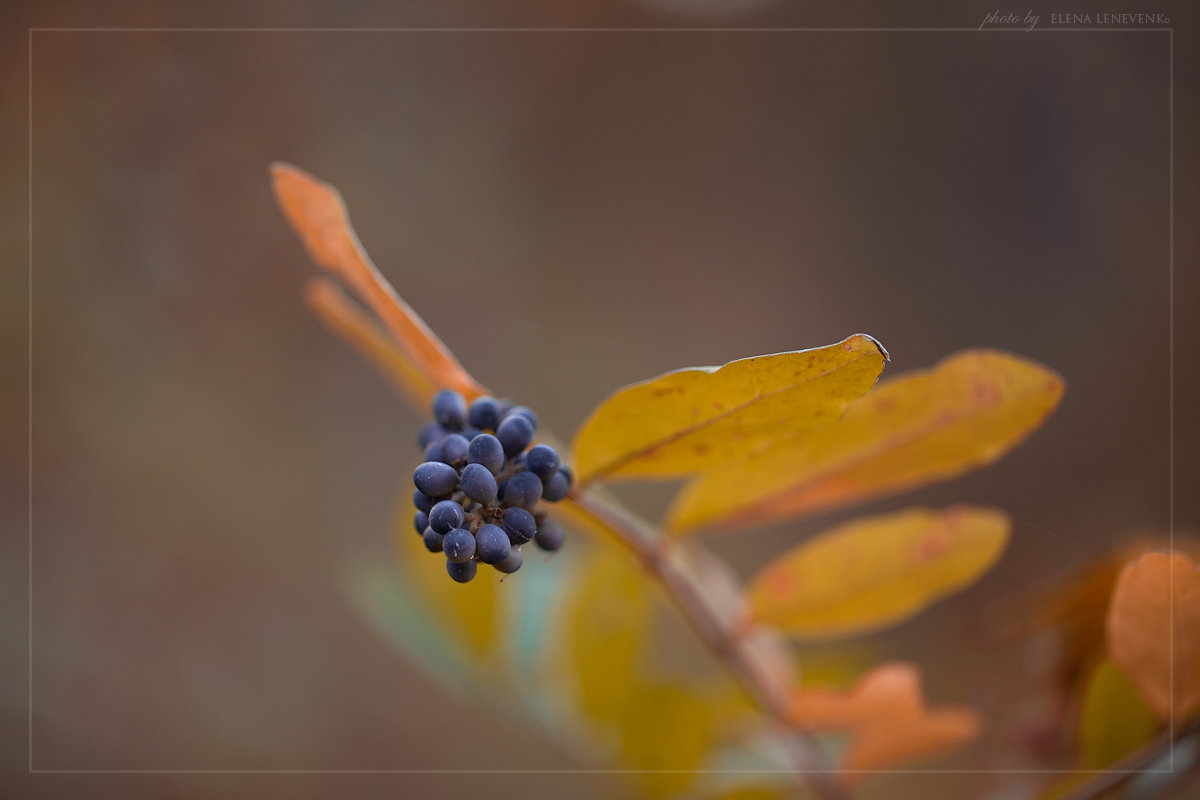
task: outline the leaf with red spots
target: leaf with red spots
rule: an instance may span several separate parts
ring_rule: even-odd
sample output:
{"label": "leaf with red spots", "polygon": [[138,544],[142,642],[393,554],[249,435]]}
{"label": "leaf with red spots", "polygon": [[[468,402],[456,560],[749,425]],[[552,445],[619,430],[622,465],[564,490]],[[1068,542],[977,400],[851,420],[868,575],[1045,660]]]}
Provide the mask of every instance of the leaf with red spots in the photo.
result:
{"label": "leaf with red spots", "polygon": [[782,441],[727,461],[692,481],[677,497],[667,523],[675,536],[704,529],[726,531],[845,505],[908,490],[990,464],[1024,440],[1057,406],[1065,389],[1061,376],[1041,364],[1007,353],[990,350],[967,350],[949,357],[931,369],[909,373],[884,382],[848,409],[839,423],[797,441]]}
{"label": "leaf with red spots", "polygon": [[872,388],[887,359],[886,351],[870,336],[859,334],[827,347],[740,359],[720,367],[682,369],[620,390],[595,409],[575,436],[573,461],[581,483],[602,479],[670,478],[706,470],[779,441],[789,441],[835,423],[850,404]]}
{"label": "leaf with red spots", "polygon": [[939,599],[976,581],[999,559],[1007,541],[1011,524],[1004,513],[991,509],[956,506],[943,511],[920,509],[857,519],[815,537],[772,562],[759,573],[749,587],[748,623],[772,625],[791,635],[809,638],[828,638],[868,632],[906,620]]}

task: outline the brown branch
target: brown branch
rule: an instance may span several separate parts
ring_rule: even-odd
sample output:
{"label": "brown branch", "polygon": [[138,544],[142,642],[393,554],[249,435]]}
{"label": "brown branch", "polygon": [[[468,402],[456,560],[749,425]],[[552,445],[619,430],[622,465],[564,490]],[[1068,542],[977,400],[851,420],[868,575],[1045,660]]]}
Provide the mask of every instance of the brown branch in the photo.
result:
{"label": "brown branch", "polygon": [[1166,755],[1173,745],[1178,746],[1189,738],[1200,734],[1200,717],[1195,717],[1174,735],[1168,730],[1152,741],[1095,775],[1057,800],[1095,800],[1109,791],[1126,783],[1143,772]]}
{"label": "brown branch", "polygon": [[[830,777],[831,766],[810,733],[797,730],[789,724],[787,716],[787,697],[758,667],[745,639],[724,623],[708,603],[702,590],[688,574],[680,570],[657,544],[657,537],[652,536],[647,526],[628,512],[591,491],[580,491],[570,496],[577,506],[600,521],[659,583],[700,639],[775,724],[780,738],[786,738],[785,749],[794,759],[794,769],[822,800],[844,800],[851,796],[847,789]],[[680,542],[674,542],[674,548],[685,546]]]}

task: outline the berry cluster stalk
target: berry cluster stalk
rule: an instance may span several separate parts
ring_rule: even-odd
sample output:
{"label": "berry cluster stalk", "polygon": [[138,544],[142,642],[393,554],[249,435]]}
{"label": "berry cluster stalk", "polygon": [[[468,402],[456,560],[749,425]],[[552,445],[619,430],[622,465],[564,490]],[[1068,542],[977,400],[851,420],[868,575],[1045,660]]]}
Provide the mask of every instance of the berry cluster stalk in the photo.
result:
{"label": "berry cluster stalk", "polygon": [[700,639],[773,721],[797,772],[822,800],[845,800],[851,794],[830,777],[833,772],[825,756],[811,735],[794,729],[787,720],[787,699],[761,671],[747,648],[746,641],[722,621],[707,602],[703,591],[688,574],[679,570],[666,555],[657,540],[646,533],[646,526],[625,510],[585,489],[572,494],[571,499],[580,507],[599,520],[659,583]]}

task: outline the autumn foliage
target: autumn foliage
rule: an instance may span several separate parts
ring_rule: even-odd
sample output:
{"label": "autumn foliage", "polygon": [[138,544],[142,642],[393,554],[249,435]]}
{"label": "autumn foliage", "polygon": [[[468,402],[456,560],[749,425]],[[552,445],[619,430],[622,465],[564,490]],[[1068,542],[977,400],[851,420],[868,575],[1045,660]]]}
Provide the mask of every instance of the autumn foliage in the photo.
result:
{"label": "autumn foliage", "polygon": [[[869,773],[939,757],[975,741],[988,722],[937,689],[931,702],[916,664],[892,661],[869,668],[848,688],[821,688],[806,684],[789,640],[823,641],[851,637],[898,624],[980,579],[1002,557],[1013,527],[1007,513],[985,507],[911,508],[855,519],[805,540],[760,568],[747,585],[704,547],[702,534],[728,534],[915,489],[993,463],[1032,434],[1060,403],[1065,382],[1054,370],[1018,355],[983,348],[953,353],[931,368],[881,379],[889,354],[875,338],[856,333],[829,346],[739,359],[718,368],[685,368],[622,388],[598,405],[577,431],[570,446],[579,481],[555,517],[581,534],[564,555],[502,583],[490,576],[467,585],[452,584],[424,558],[403,506],[397,537],[401,565],[364,569],[352,584],[355,601],[370,621],[428,674],[456,692],[479,697],[481,685],[505,685],[505,714],[554,730],[562,746],[590,765],[634,770],[632,789],[646,795],[777,796],[805,777],[822,797],[843,797]],[[1149,552],[1125,566],[1111,587],[1102,664],[1088,667],[1081,762],[1097,770],[1195,716],[1200,697],[1200,570],[1181,553]],[[322,320],[376,366],[421,415],[435,391],[451,387],[469,398],[487,392],[381,276],[358,241],[337,191],[291,165],[275,164],[271,171],[277,200],[313,260],[333,277],[312,280],[306,299]],[[618,506],[602,483],[667,478],[686,480],[660,526],[645,523]],[[666,629],[684,621],[709,667],[680,676],[656,655]],[[1104,731],[1107,697],[1139,710],[1120,724],[1126,738],[1114,744]],[[334,279],[359,296],[375,318],[345,295]],[[844,743],[831,762],[826,735]]]}

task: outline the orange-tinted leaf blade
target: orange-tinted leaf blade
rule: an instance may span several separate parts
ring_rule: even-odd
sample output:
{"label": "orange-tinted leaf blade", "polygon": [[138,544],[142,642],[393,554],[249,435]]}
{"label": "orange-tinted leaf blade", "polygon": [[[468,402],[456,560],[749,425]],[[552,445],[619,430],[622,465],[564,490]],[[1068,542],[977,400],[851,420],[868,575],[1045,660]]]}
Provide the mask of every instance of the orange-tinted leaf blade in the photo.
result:
{"label": "orange-tinted leaf blade", "polygon": [[708,469],[779,439],[788,439],[834,423],[851,403],[873,387],[887,357],[880,345],[870,337],[860,333],[828,347],[741,359],[717,368],[682,369],[620,390],[595,409],[576,434],[573,459],[581,485],[595,479],[668,478]]}
{"label": "orange-tinted leaf blade", "polygon": [[437,389],[429,378],[395,342],[378,327],[375,322],[345,295],[331,279],[315,278],[308,283],[305,296],[309,305],[326,326],[350,344],[369,362],[391,381],[401,395],[416,409],[427,409]]}
{"label": "orange-tinted leaf blade", "polygon": [[465,370],[449,350],[423,321],[399,296],[374,265],[362,247],[350,222],[342,197],[335,188],[290,164],[275,162],[270,171],[277,202],[288,221],[299,236],[313,261],[338,277],[350,287],[371,307],[411,359],[436,387],[458,390],[470,399],[486,392]]}
{"label": "orange-tinted leaf blade", "polygon": [[[1007,353],[990,350],[967,350],[947,358],[932,369],[899,376],[881,383],[875,390],[849,408],[839,423],[797,442],[784,442],[709,471],[688,485],[675,500],[668,523],[675,535],[700,529],[729,530],[841,506],[902,491],[949,478],[995,461],[1035,431],[1059,403],[1064,386],[1061,376],[1041,364]],[[739,486],[739,492],[727,491],[729,485]]]}
{"label": "orange-tinted leaf blade", "polygon": [[959,505],[943,511],[916,509],[853,520],[816,537],[772,561],[755,578],[748,589],[750,621],[773,626],[791,635],[809,638],[827,638],[862,633],[904,621],[943,597],[976,581],[999,559],[1008,539],[1011,521],[1001,511]]}
{"label": "orange-tinted leaf blade", "polygon": [[[977,738],[982,728],[982,719],[976,711],[964,708],[952,708],[929,712],[908,724],[867,726],[855,740],[843,759],[842,769],[846,771],[862,770],[869,771],[881,770],[899,763],[929,759],[957,750]],[[866,776],[848,774],[849,783]]]}
{"label": "orange-tinted leaf blade", "polygon": [[1162,719],[1174,718],[1176,726],[1200,707],[1200,566],[1182,553],[1148,552],[1123,569],[1115,585],[1107,619],[1108,651],[1114,663],[1128,675],[1153,711]]}
{"label": "orange-tinted leaf blade", "polygon": [[[851,733],[851,742],[843,759],[842,770],[878,770],[911,760],[930,757],[961,747],[975,738],[981,728],[981,718],[971,709],[956,707],[928,709],[923,698],[920,673],[914,665],[902,662],[888,662],[866,673],[850,692],[819,690],[802,690],[793,695],[789,708],[789,720],[796,726],[814,730],[845,731]],[[846,774],[849,783],[858,780],[862,775]]]}

